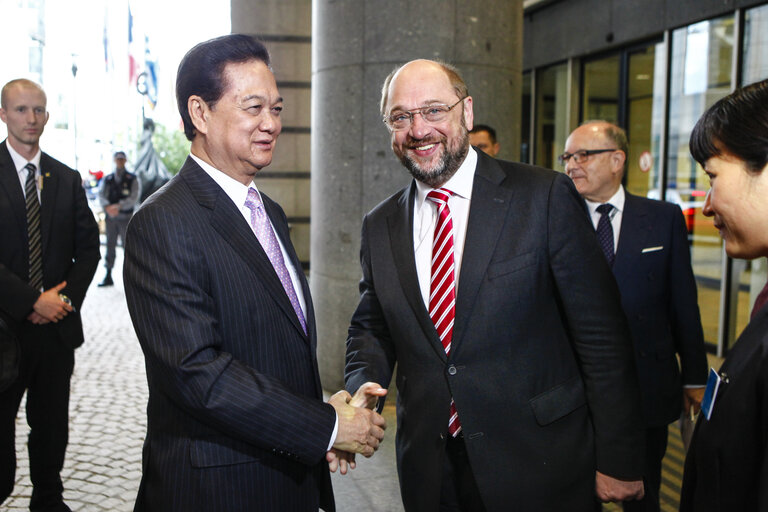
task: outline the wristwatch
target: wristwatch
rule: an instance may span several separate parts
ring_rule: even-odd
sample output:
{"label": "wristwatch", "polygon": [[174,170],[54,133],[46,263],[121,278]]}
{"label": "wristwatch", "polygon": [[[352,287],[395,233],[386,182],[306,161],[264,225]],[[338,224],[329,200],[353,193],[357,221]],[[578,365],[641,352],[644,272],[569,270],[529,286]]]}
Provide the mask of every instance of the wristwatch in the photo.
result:
{"label": "wristwatch", "polygon": [[59,296],[60,300],[64,303],[71,307],[72,307],[72,311],[75,313],[76,309],[72,302],[70,298],[65,295],[60,293]]}

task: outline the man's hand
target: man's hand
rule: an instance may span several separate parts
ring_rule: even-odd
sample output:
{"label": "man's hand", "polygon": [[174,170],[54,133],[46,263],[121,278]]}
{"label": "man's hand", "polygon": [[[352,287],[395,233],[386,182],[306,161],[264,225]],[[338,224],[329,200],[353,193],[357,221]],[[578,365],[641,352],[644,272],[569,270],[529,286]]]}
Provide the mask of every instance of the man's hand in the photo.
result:
{"label": "man's hand", "polygon": [[33,312],[26,318],[31,322],[37,324],[43,324],[49,322],[57,322],[67,316],[74,308],[62,301],[59,295],[60,291],[66,287],[66,280],[54,287],[44,291],[38,298],[33,307]]}
{"label": "man's hand", "polygon": [[356,465],[354,453],[343,451],[332,448],[326,455],[326,459],[329,465],[329,470],[334,474],[338,468],[343,476],[350,470],[355,469]]}
{"label": "man's hand", "polygon": [[683,388],[683,412],[688,416],[691,412],[691,407],[693,407],[693,415],[697,414],[700,410],[705,390],[705,387],[697,387],[693,388]]}
{"label": "man's hand", "polygon": [[387,389],[383,388],[378,384],[373,382],[366,382],[357,389],[349,404],[355,407],[365,407],[369,409],[375,409],[379,399],[387,394]]}
{"label": "man's hand", "polygon": [[603,502],[614,502],[638,500],[642,499],[644,495],[644,486],[642,480],[631,480],[627,481],[617,479],[596,471],[596,494],[599,500]]}
{"label": "man's hand", "polygon": [[[375,383],[368,382],[360,386],[360,387],[347,403],[354,407],[364,407],[368,409],[374,409],[378,401],[378,398],[386,395],[387,390]],[[350,470],[356,468],[355,453],[332,448],[326,455],[326,459],[329,464],[329,470],[334,473],[338,468],[343,476]]]}
{"label": "man's hand", "polygon": [[339,420],[337,435],[333,448],[338,450],[362,454],[367,457],[372,456],[383,438],[386,422],[382,416],[371,410],[350,405],[351,395],[343,390],[333,395],[329,401],[336,411]]}
{"label": "man's hand", "polygon": [[119,204],[111,204],[104,207],[104,209],[105,213],[110,217],[114,217],[118,215],[119,213]]}

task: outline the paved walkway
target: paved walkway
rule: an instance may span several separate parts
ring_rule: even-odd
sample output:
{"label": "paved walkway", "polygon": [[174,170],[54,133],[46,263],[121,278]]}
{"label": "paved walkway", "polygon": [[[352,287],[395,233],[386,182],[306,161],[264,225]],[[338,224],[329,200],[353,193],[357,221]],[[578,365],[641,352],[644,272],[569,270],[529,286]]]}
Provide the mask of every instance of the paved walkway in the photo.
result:
{"label": "paved walkway", "polygon": [[[141,476],[141,451],[146,428],[147,387],[142,353],[131,324],[124,297],[121,273],[121,252],[119,249],[115,272],[115,287],[100,288],[95,285],[103,278],[103,267],[98,269],[82,309],[86,341],[77,351],[70,403],[70,436],[65,466],[62,473],[65,501],[74,512],[115,512],[132,511]],[[396,512],[401,510],[394,458],[394,408],[389,406],[385,414],[390,426],[385,443],[373,458],[359,461],[357,469],[344,477],[333,475],[338,512],[367,511]],[[23,400],[17,423],[17,477],[13,495],[0,506],[1,511],[27,510],[31,493],[26,445],[27,429]]]}

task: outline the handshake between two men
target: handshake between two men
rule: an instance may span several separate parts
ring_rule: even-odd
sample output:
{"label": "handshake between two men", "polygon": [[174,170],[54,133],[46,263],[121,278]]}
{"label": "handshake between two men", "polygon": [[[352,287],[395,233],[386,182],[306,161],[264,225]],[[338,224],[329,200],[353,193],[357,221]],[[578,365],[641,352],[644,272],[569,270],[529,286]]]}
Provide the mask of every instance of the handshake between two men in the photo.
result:
{"label": "handshake between two men", "polygon": [[338,416],[338,429],[336,438],[331,449],[326,456],[330,471],[335,472],[338,468],[343,476],[349,469],[355,469],[355,454],[359,453],[370,458],[378,448],[383,438],[386,427],[386,420],[374,410],[379,398],[387,395],[387,390],[375,383],[367,382],[360,387],[353,396],[348,392],[344,390],[339,391],[330,398],[329,404],[333,406]]}

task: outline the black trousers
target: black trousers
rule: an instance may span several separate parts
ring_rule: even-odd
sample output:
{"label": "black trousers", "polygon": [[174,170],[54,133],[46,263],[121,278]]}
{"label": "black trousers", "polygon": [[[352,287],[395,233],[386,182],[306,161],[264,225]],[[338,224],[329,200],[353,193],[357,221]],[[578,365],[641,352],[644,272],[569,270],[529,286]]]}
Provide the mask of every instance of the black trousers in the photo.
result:
{"label": "black trousers", "polygon": [[444,459],[441,492],[440,512],[486,512],[469,461],[462,433],[457,438],[448,437],[446,448],[446,455]]}
{"label": "black trousers", "polygon": [[30,505],[30,510],[70,510],[61,503],[63,488],[60,473],[63,467],[68,437],[68,417],[70,381],[74,366],[74,351],[61,341],[52,325],[36,326],[27,323],[26,331],[20,336],[21,353],[19,379],[13,385],[0,394],[0,505],[13,492],[16,467],[15,438],[15,421],[23,394],[27,391],[26,408],[27,421],[30,428],[28,443],[30,473],[33,489]]}

